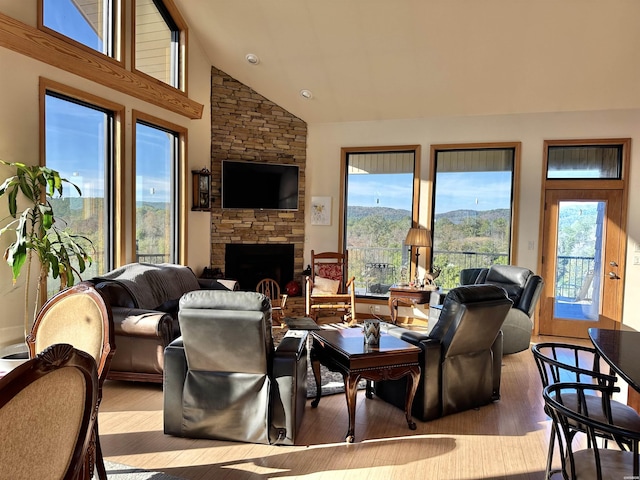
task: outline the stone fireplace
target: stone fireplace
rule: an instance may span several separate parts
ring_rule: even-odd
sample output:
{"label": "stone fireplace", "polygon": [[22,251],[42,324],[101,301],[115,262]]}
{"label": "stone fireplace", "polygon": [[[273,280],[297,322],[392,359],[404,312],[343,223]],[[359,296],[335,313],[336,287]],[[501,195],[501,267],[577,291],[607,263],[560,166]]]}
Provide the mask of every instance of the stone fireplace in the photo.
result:
{"label": "stone fireplace", "polygon": [[294,278],[294,244],[226,244],[225,265],[225,274],[227,278],[232,278],[238,281],[240,290],[254,291],[259,281],[265,278],[271,278],[275,280],[283,291],[286,284]]}
{"label": "stone fireplace", "polygon": [[[265,277],[273,277],[282,288],[292,279],[300,282],[303,267],[305,236],[305,183],[307,128],[306,123],[217,68],[212,67],[211,89],[211,132],[212,136],[211,165],[212,206],[211,211],[211,267],[223,270],[226,277],[239,279],[241,290],[254,290],[258,281]],[[222,209],[220,200],[221,190],[221,165],[223,160],[236,160],[295,165],[299,166],[299,193],[298,210]],[[248,252],[235,253],[236,249],[245,250],[248,246]],[[294,307],[291,314],[299,314]]]}

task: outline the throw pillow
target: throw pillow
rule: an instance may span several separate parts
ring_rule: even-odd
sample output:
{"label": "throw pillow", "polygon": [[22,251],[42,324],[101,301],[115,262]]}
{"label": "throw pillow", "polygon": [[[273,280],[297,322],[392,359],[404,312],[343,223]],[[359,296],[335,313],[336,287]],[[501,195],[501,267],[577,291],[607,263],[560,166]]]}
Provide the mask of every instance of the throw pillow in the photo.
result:
{"label": "throw pillow", "polygon": [[343,277],[342,272],[342,266],[338,264],[334,263],[328,263],[326,264],[318,265],[316,274],[321,277],[337,281],[341,282]]}
{"label": "throw pillow", "polygon": [[312,295],[323,295],[336,294],[338,291],[340,285],[340,281],[330,279],[325,277],[315,276],[312,293]]}

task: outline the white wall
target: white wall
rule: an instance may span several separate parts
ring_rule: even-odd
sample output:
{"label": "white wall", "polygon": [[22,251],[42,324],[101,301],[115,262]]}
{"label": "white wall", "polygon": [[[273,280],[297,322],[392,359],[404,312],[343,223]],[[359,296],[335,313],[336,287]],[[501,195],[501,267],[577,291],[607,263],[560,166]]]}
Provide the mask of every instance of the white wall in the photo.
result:
{"label": "white wall", "polygon": [[[333,197],[331,226],[311,226],[307,211],[305,254],[305,265],[309,262],[311,248],[319,251],[336,249],[338,244],[338,215],[340,192],[340,148],[351,147],[420,144],[422,148],[421,169],[423,181],[422,192],[427,192],[425,183],[428,179],[430,166],[430,148],[431,144],[518,141],[522,143],[519,228],[518,235],[518,264],[537,271],[539,255],[539,234],[543,149],[543,141],[551,139],[596,138],[632,138],[629,193],[627,266],[623,322],[633,327],[640,328],[640,315],[636,314],[640,306],[640,297],[634,294],[640,281],[640,265],[633,265],[635,242],[640,243],[640,224],[635,220],[640,214],[640,168],[636,167],[640,160],[640,148],[636,148],[640,139],[640,110],[620,110],[614,111],[438,118],[395,121],[383,121],[309,125],[306,179],[306,204],[310,205],[311,196],[329,196]],[[428,202],[423,198],[420,205],[424,209]]]}
{"label": "white wall", "polygon": [[[125,191],[124,205],[129,214],[126,219],[130,222],[133,205],[131,183],[132,173],[131,110],[135,109],[184,127],[188,129],[188,198],[191,199],[191,170],[199,170],[210,165],[210,64],[193,34],[189,40],[189,97],[204,106],[202,119],[193,120],[129,96],[4,48],[0,48],[0,146],[0,160],[36,164],[39,160],[39,77],[44,77],[126,106],[124,160],[127,170],[127,187]],[[0,347],[23,340],[24,284],[24,271],[16,285],[12,285],[10,267],[0,259]],[[198,273],[210,263],[210,214],[201,212],[192,212],[189,209],[187,243],[188,254],[186,263]],[[7,14],[31,26],[36,27],[37,0],[0,0],[0,12]],[[0,222],[8,215],[6,201],[3,197],[0,202]],[[0,239],[0,253],[11,243],[7,235]],[[125,251],[132,252],[132,247],[130,227]],[[0,181],[10,173],[6,167],[0,167]]]}

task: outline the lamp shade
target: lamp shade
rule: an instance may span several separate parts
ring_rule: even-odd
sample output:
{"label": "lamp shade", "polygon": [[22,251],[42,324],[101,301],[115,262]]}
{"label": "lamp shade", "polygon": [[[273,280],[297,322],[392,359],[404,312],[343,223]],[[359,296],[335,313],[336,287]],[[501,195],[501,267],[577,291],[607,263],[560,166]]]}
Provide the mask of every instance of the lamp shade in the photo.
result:
{"label": "lamp shade", "polygon": [[415,246],[422,247],[427,247],[432,245],[431,238],[429,230],[422,228],[410,228],[406,236],[405,245]]}

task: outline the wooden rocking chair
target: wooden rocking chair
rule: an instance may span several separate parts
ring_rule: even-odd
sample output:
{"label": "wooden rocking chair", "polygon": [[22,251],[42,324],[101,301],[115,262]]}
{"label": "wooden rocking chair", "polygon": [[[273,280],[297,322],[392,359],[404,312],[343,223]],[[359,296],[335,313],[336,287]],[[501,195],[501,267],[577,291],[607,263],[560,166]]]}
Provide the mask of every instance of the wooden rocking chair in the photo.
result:
{"label": "wooden rocking chair", "polygon": [[348,271],[348,252],[343,253],[333,252],[325,252],[316,254],[312,249],[311,254],[311,273],[306,279],[306,315],[318,323],[319,316],[326,314],[342,317],[343,321],[350,323],[356,323],[355,294],[355,275],[347,279]]}

